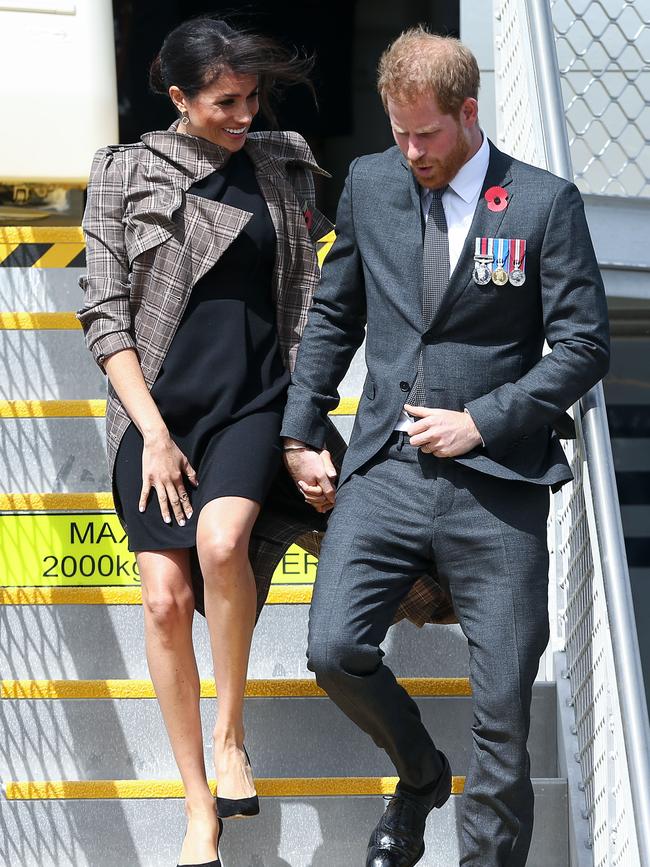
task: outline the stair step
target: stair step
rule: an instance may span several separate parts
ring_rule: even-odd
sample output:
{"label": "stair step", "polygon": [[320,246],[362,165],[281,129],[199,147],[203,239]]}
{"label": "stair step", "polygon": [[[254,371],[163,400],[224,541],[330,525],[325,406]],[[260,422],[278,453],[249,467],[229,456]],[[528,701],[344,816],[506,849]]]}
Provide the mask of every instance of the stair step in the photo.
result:
{"label": "stair step", "polygon": [[[131,588],[66,588],[25,590],[14,588],[0,595],[0,630],[0,672],[9,679],[145,679],[149,676],[144,649],[143,613],[139,601],[139,589]],[[425,626],[422,630],[405,621],[391,628],[383,645],[387,662],[398,676],[427,677],[436,672],[449,677],[466,677],[468,673],[468,644],[458,625]],[[263,609],[254,634],[249,678],[309,677],[305,657],[309,613],[307,604],[270,604]],[[31,598],[32,592],[58,599],[64,594],[98,599],[100,594],[121,599],[128,593],[129,604],[7,604],[7,600],[25,595]],[[200,676],[212,676],[212,664],[207,625],[198,615],[194,621],[193,640]],[[284,593],[291,594],[296,602],[306,602],[310,587],[272,588],[272,597],[281,600]]]}
{"label": "stair step", "polygon": [[[10,268],[0,267],[0,310],[22,312],[60,312],[69,313],[81,306],[83,294],[78,284],[79,277],[85,273],[85,268],[38,268],[18,267]],[[0,229],[0,245],[2,242],[1,227]]]}
{"label": "stair step", "polygon": [[[174,798],[141,800],[89,799],[62,800],[51,798],[39,801],[15,800],[3,804],[2,847],[8,854],[8,864],[47,867],[168,867],[176,862],[185,824],[181,802]],[[331,793],[320,784],[316,793],[308,781],[295,796],[280,794],[263,797],[260,816],[251,822],[227,822],[220,851],[223,867],[354,867],[363,863],[368,839],[386,804],[380,796],[342,796]],[[527,867],[569,867],[566,781],[540,779],[533,782],[536,797],[533,839]],[[440,867],[459,863],[458,838],[460,823],[460,798],[455,797],[429,817],[425,839],[426,852],[418,867]],[[393,780],[374,787],[373,791],[392,791]]]}
{"label": "stair step", "polygon": [[[0,381],[3,385],[1,395],[5,400],[34,399],[75,399],[104,398],[106,394],[106,378],[92,359],[84,343],[83,334],[79,331],[51,329],[58,324],[64,324],[68,321],[59,318],[72,315],[64,313],[0,313]],[[44,325],[49,322],[49,330],[19,330],[16,326],[25,322]],[[14,322],[16,330],[8,330],[7,326]]]}
{"label": "stair step", "polygon": [[[111,488],[106,465],[105,428],[104,418],[95,415],[97,402],[82,401],[84,415],[60,415],[72,411],[69,401],[55,402],[58,406],[47,406],[47,401],[23,402],[11,401],[0,408],[0,441],[4,462],[4,471],[0,476],[0,493],[26,492],[71,492],[90,493]],[[354,421],[353,415],[334,415],[333,422],[345,440],[349,438]],[[350,409],[345,403],[341,409]],[[18,412],[25,414],[16,418]],[[29,415],[34,412],[42,415]]]}
{"label": "stair step", "polygon": [[[157,702],[152,697],[103,699],[101,682],[93,684],[96,698],[32,699],[28,688],[23,698],[13,698],[22,688],[10,682],[2,691],[4,723],[1,740],[0,778],[64,777],[69,779],[164,778],[177,773]],[[285,681],[250,682],[245,709],[247,740],[258,775],[379,776],[394,772],[388,757],[322,694],[313,680]],[[406,679],[402,682],[417,703],[424,723],[457,772],[466,773],[472,753],[473,709],[467,680]],[[557,773],[556,700],[554,684],[539,684],[534,689],[529,744],[533,776],[556,777]],[[205,699],[201,702],[206,765],[210,766],[212,729],[216,710],[215,700]],[[44,686],[43,694],[75,695],[74,684]],[[138,681],[132,691],[148,697],[153,691]],[[115,690],[118,695],[128,694],[128,681]],[[85,681],[79,693],[91,692],[90,685]]]}

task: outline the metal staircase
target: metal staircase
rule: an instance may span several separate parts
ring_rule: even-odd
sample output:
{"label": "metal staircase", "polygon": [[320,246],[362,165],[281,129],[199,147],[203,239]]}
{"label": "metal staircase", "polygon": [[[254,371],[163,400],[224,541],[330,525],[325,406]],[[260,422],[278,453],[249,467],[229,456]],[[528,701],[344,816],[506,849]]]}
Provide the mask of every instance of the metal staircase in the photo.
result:
{"label": "metal staircase", "polygon": [[[0,821],[0,852],[8,865],[172,865],[183,832],[182,793],[146,668],[140,595],[131,557],[124,548],[107,489],[102,431],[105,383],[88,356],[71,310],[80,268],[40,269],[31,242],[40,243],[41,234],[23,230],[23,244],[14,248],[9,266],[0,269],[2,304],[10,312],[0,319],[0,357],[9,374],[0,406],[0,433],[5,461],[0,497],[4,587],[0,592],[0,671],[2,675],[1,774],[5,792]],[[299,553],[285,559],[285,575],[279,574],[254,637],[247,708],[248,741],[265,808],[256,823],[228,825],[222,851],[224,865],[347,865],[361,863],[370,831],[384,807],[381,795],[392,791],[395,781],[388,760],[320,693],[306,667],[307,608],[311,591]],[[466,643],[456,626],[419,631],[407,623],[393,629],[385,646],[393,668],[420,704],[424,718],[445,745],[455,771],[454,790],[459,795],[471,750],[471,710]],[[566,781],[558,777],[555,684],[540,680],[535,690],[530,747],[537,799],[537,827],[531,865],[568,865]],[[429,829],[427,864],[452,863],[458,859],[458,798],[453,798]],[[207,744],[215,706],[206,623],[197,617],[195,637],[203,688],[203,714]],[[343,395],[359,394],[364,364],[359,355],[342,388]],[[72,261],[63,246],[73,243],[67,230],[58,242],[60,262]],[[349,434],[351,415],[337,415],[340,430]],[[342,400],[342,410],[354,410],[355,399]]]}

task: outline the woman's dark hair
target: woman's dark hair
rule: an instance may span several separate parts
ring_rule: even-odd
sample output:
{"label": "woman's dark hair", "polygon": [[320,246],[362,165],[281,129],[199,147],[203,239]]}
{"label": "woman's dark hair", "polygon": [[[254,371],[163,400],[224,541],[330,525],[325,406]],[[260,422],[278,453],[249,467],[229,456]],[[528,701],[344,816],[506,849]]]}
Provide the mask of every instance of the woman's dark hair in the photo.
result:
{"label": "woman's dark hair", "polygon": [[236,30],[223,20],[209,16],[201,16],[184,22],[168,34],[150,69],[149,84],[154,93],[167,95],[170,87],[175,84],[190,100],[210,84],[227,68],[239,75],[258,75],[260,108],[268,121],[275,126],[277,122],[270,100],[285,86],[304,83],[315,97],[313,86],[308,76],[314,65],[314,58],[286,49],[270,38],[244,30]]}

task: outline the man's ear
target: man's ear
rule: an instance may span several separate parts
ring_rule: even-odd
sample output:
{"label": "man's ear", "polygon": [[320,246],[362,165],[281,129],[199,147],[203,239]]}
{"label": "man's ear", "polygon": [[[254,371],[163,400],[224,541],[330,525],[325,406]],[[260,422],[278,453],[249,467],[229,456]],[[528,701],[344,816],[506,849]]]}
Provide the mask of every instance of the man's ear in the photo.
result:
{"label": "man's ear", "polygon": [[476,99],[467,97],[461,105],[460,114],[460,119],[464,126],[472,126],[478,122],[478,102]]}

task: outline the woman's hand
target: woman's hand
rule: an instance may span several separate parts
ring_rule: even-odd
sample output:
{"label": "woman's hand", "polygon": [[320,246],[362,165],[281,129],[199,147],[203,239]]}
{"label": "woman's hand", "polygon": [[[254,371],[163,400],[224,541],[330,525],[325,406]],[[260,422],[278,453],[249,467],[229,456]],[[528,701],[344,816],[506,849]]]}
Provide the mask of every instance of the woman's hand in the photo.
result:
{"label": "woman's hand", "polygon": [[171,523],[170,507],[179,525],[183,526],[191,516],[193,511],[184,483],[183,475],[195,486],[199,485],[196,473],[186,456],[180,450],[166,430],[144,439],[142,463],[142,476],[143,482],[138,509],[144,513],[151,490],[155,489],[158,499],[163,520],[167,523]]}

